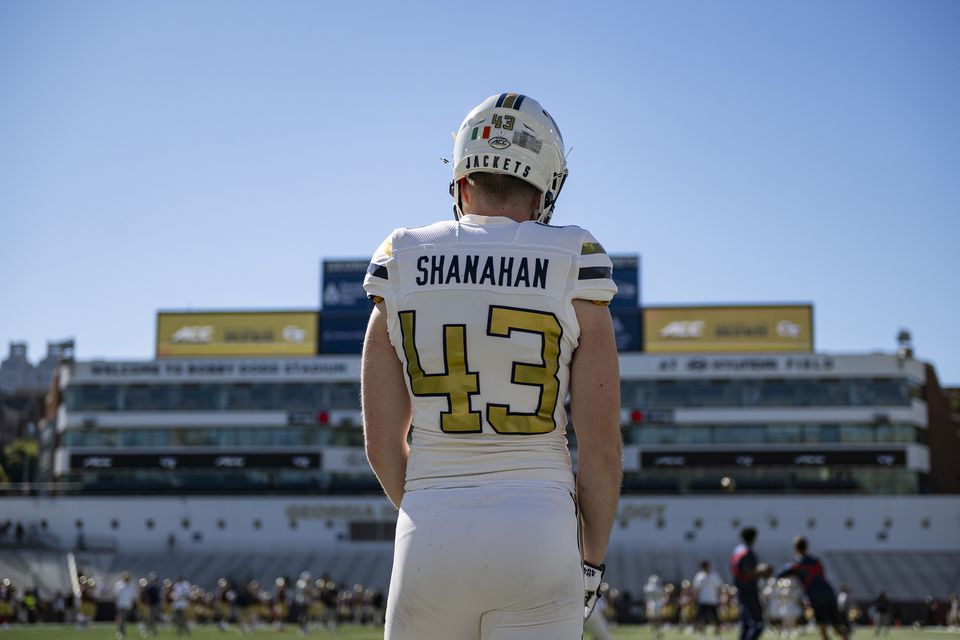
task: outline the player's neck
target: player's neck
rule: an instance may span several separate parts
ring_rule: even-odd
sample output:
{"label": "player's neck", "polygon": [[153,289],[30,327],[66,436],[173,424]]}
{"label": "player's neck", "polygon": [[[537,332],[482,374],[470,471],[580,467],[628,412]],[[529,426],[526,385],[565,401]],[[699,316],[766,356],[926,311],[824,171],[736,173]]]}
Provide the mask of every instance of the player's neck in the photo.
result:
{"label": "player's neck", "polygon": [[465,210],[464,215],[475,215],[489,217],[504,217],[519,223],[520,222],[531,221],[536,219],[531,212],[522,212],[514,209],[510,209],[491,207],[486,207],[482,210]]}

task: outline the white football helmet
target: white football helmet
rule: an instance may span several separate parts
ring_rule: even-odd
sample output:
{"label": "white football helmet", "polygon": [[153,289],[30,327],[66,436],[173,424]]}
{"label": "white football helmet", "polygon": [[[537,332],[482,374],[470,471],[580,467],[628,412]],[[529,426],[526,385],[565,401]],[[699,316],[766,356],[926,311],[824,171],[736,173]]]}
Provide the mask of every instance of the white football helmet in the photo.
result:
{"label": "white football helmet", "polygon": [[549,223],[555,204],[568,174],[563,139],[555,122],[536,100],[517,93],[502,93],[488,97],[467,115],[456,134],[453,157],[453,181],[450,186],[450,192],[454,199],[454,212],[458,220],[462,215],[460,193],[460,180],[473,172],[487,172],[514,176],[531,184],[541,192],[540,206],[535,213],[537,221]]}

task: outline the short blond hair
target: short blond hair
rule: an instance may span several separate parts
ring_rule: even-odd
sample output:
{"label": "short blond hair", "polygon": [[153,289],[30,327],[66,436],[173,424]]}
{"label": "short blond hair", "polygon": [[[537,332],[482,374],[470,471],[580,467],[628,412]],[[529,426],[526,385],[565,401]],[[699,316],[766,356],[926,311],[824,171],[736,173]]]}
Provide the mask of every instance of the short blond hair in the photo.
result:
{"label": "short blond hair", "polygon": [[534,185],[514,176],[502,174],[483,172],[476,172],[468,175],[467,179],[471,186],[483,195],[480,196],[494,205],[502,206],[512,202],[523,203],[530,202],[534,196],[541,192]]}

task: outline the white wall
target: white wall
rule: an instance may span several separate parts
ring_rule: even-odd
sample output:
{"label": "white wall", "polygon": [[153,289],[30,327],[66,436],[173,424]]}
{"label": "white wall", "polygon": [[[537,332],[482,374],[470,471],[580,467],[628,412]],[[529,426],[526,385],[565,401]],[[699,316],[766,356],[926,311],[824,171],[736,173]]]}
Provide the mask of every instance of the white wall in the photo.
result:
{"label": "white wall", "polygon": [[[740,526],[753,525],[759,530],[758,549],[785,550],[795,534],[807,534],[815,551],[840,550],[917,550],[960,551],[960,496],[909,496],[899,497],[847,496],[825,497],[779,496],[719,496],[704,497],[630,496],[622,498],[611,541],[615,547],[657,550],[712,550],[732,548]],[[29,523],[47,519],[49,531],[70,547],[77,542],[76,520],[82,518],[84,535],[89,542],[112,540],[123,551],[166,549],[169,534],[175,535],[178,549],[201,551],[303,551],[345,543],[350,521],[388,521],[396,518],[395,512],[385,499],[375,497],[335,498],[274,496],[269,498],[243,497],[73,497],[39,498],[13,497],[0,500],[0,520]],[[152,531],[144,525],[148,517],[156,522]],[[202,540],[193,541],[194,531],[202,533]],[[110,528],[113,518],[119,521],[119,529]],[[261,521],[261,529],[254,528],[254,520]],[[853,528],[845,526],[848,518],[853,520]],[[816,520],[813,528],[808,527],[808,519]],[[879,532],[886,532],[886,539],[878,539]]]}

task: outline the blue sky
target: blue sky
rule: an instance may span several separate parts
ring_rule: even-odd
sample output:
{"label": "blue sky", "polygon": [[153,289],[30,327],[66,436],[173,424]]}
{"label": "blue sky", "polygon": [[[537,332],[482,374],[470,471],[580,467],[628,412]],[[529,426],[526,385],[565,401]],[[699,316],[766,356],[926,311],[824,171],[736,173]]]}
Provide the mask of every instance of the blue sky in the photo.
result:
{"label": "blue sky", "polygon": [[555,116],[570,147],[570,177],[553,220],[589,227],[610,251],[642,255],[642,298],[646,304],[812,301],[818,350],[829,352],[891,351],[900,326],[912,329],[918,356],[936,364],[942,381],[960,385],[959,279],[960,271],[960,3],[945,1],[665,2],[386,3],[258,2],[37,2],[10,0],[0,4],[0,342],[27,339],[36,360],[47,338],[77,337],[79,357],[150,357],[157,308],[310,308],[319,305],[319,262],[324,257],[368,256],[392,229],[448,217],[450,135],[467,111],[488,95],[511,90],[535,97]]}

